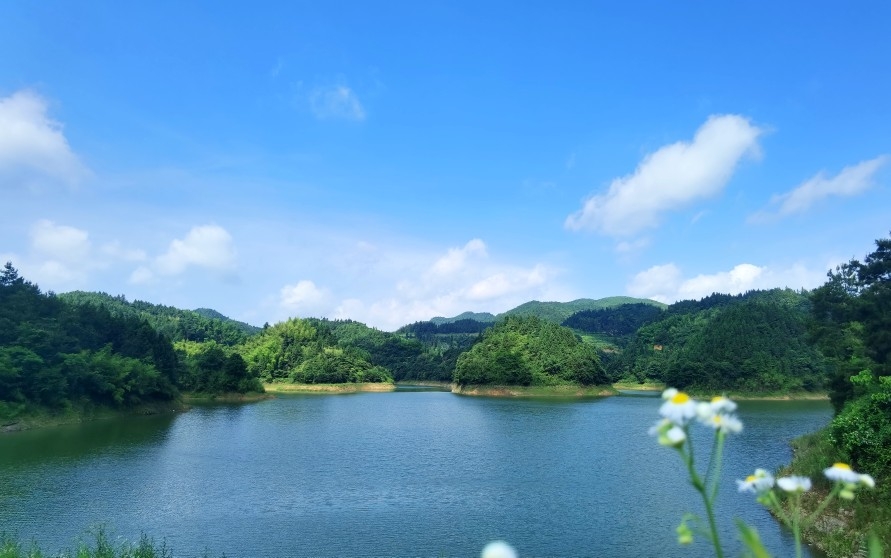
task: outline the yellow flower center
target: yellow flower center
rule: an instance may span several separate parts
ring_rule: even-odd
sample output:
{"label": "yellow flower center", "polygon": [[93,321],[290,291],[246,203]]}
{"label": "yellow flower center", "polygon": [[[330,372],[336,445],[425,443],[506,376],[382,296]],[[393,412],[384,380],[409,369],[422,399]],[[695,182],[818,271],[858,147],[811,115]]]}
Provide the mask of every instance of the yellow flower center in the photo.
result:
{"label": "yellow flower center", "polygon": [[745,480],[745,481],[750,483],[756,481],[757,479],[758,478],[754,475],[749,475]]}
{"label": "yellow flower center", "polygon": [[852,470],[850,466],[844,463],[834,463],[833,468],[849,471]]}
{"label": "yellow flower center", "polygon": [[716,396],[711,399],[712,404],[713,403],[717,403],[722,402],[725,398],[722,396]]}
{"label": "yellow flower center", "polygon": [[670,401],[674,404],[678,404],[678,405],[687,403],[690,399],[688,395],[682,392],[678,392]]}

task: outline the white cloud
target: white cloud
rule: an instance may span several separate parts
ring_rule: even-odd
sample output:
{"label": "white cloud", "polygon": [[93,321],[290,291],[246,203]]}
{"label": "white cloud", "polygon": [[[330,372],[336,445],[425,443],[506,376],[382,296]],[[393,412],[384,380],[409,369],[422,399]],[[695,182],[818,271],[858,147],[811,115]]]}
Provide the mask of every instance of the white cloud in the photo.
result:
{"label": "white cloud", "polygon": [[622,241],[617,244],[615,248],[616,253],[625,254],[638,251],[643,249],[650,245],[651,241],[649,238],[640,238],[633,241]]}
{"label": "white cloud", "polygon": [[32,225],[31,234],[31,248],[40,255],[63,262],[84,264],[90,258],[92,249],[87,232],[70,226],[58,225],[51,221],[43,219]]}
{"label": "white cloud", "polygon": [[471,285],[467,291],[467,298],[473,301],[494,299],[508,295],[524,292],[544,284],[552,276],[552,272],[540,264],[529,270],[521,269],[495,273]]}
{"label": "white cloud", "polygon": [[104,263],[94,258],[88,232],[71,226],[59,225],[46,219],[35,222],[30,231],[30,255],[20,260],[20,270],[25,277],[47,290],[60,290],[70,287],[84,285],[90,271],[104,267]]}
{"label": "white cloud", "polygon": [[[444,249],[437,253],[393,249],[379,243],[363,243],[358,250],[344,251],[344,263],[339,276],[322,284],[302,282],[282,288],[275,299],[277,312],[297,310],[298,315],[319,315],[337,319],[354,319],[385,330],[392,330],[408,323],[429,319],[435,316],[453,316],[465,311],[504,311],[532,299],[545,300],[569,300],[572,295],[553,284],[560,271],[545,264],[517,265],[493,257],[483,239],[472,239],[462,245]],[[350,263],[358,258],[363,262],[357,268]],[[308,302],[315,304],[310,311],[306,310]],[[299,309],[302,300],[305,309]]]}
{"label": "white cloud", "polygon": [[125,261],[138,262],[147,260],[147,255],[145,251],[140,249],[132,249],[124,248],[119,241],[113,241],[103,245],[101,249],[104,254],[112,258]]}
{"label": "white cloud", "polygon": [[716,115],[710,117],[697,131],[692,142],[679,142],[665,146],[645,157],[633,174],[614,179],[606,193],[592,196],[586,200],[582,209],[566,218],[565,226],[572,230],[593,230],[612,236],[626,236],[657,226],[663,213],[685,207],[695,200],[712,196],[719,192],[730,179],[738,163],[745,155],[758,155],[757,139],[763,132],[744,117],[736,115]]}
{"label": "white cloud", "polygon": [[671,303],[679,300],[700,299],[713,293],[738,294],[754,289],[787,288],[797,289],[802,288],[811,289],[824,283],[827,268],[810,269],[801,264],[779,269],[746,263],[738,264],[728,271],[723,271],[710,274],[702,274],[685,279],[680,268],[672,263],[662,265],[654,266],[635,275],[627,286],[626,291],[632,296],[652,299],[667,303]]}
{"label": "white cloud", "polygon": [[301,316],[306,317],[320,315],[328,309],[330,297],[330,292],[326,289],[322,289],[316,286],[314,282],[309,280],[301,280],[295,284],[283,286],[280,292],[280,306]]}
{"label": "white cloud", "polygon": [[236,256],[231,235],[222,227],[215,225],[194,226],[183,239],[176,239],[172,241],[167,252],[154,260],[153,270],[163,275],[178,275],[193,266],[220,271],[226,271],[234,268]]}
{"label": "white cloud", "polygon": [[144,266],[140,266],[132,272],[129,279],[129,282],[135,284],[142,284],[151,282],[154,278],[154,274],[148,267]]}
{"label": "white cloud", "polygon": [[348,87],[343,85],[328,87],[317,87],[310,92],[309,96],[310,108],[317,119],[337,119],[363,121],[366,115],[363,107],[354,91]]}
{"label": "white cloud", "polygon": [[90,174],[88,170],[72,151],[63,133],[61,124],[48,116],[47,102],[34,92],[22,90],[0,100],[0,178],[0,182],[17,186],[33,187],[47,181],[57,181],[69,186],[75,186]]}
{"label": "white cloud", "polygon": [[807,211],[812,205],[825,198],[833,196],[848,197],[860,194],[874,185],[874,176],[879,169],[891,159],[888,155],[882,155],[873,159],[861,162],[855,165],[846,167],[833,177],[827,177],[825,172],[820,172],[791,191],[784,194],[773,196],[770,202],[772,206],[779,206],[774,213],[764,211],[754,214],[749,221],[761,221]]}
{"label": "white cloud", "polygon": [[447,253],[436,261],[432,267],[429,275],[433,277],[447,277],[465,269],[468,261],[472,259],[483,259],[488,256],[485,243],[479,239],[473,239],[461,248],[450,248]]}

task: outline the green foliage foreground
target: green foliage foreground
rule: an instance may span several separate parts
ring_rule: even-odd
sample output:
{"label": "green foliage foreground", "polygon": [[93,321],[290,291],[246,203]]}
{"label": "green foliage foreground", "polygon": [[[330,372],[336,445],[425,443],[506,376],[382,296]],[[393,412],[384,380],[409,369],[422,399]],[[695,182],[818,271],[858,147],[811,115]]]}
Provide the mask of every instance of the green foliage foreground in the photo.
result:
{"label": "green foliage foreground", "polygon": [[[720,539],[714,504],[717,497],[722,465],[723,448],[728,435],[742,432],[742,424],[735,414],[736,404],[724,397],[715,397],[709,402],[698,402],[673,387],[663,393],[663,403],[658,411],[662,419],[649,432],[657,437],[659,444],[674,449],[681,458],[688,473],[691,485],[700,494],[706,515],[707,523],[690,513],[684,515],[677,530],[679,544],[690,544],[697,532],[710,541],[718,558],[724,558],[724,548]],[[797,558],[802,555],[802,535],[814,527],[826,511],[838,508],[836,501],[853,502],[859,492],[867,492],[877,485],[872,475],[855,472],[846,462],[837,462],[825,467],[815,481],[799,472],[779,477],[763,469],[758,469],[745,479],[737,481],[739,492],[753,493],[758,501],[794,533]],[[695,463],[692,442],[693,426],[698,422],[715,431],[712,451],[706,466],[702,469]],[[763,545],[755,529],[737,520],[739,536],[751,556],[769,557],[770,553]],[[878,534],[873,531],[863,545],[868,548],[870,557],[880,558],[882,554],[882,543]],[[820,482],[824,488],[810,506],[804,506],[803,500]]]}
{"label": "green foliage foreground", "polygon": [[135,558],[172,558],[172,554],[165,544],[157,544],[147,536],[143,535],[137,544],[123,543],[116,545],[110,541],[104,529],[100,529],[95,532],[92,544],[81,542],[72,550],[51,554],[46,554],[37,546],[33,544],[26,546],[14,539],[5,535],[0,536],[0,558]]}

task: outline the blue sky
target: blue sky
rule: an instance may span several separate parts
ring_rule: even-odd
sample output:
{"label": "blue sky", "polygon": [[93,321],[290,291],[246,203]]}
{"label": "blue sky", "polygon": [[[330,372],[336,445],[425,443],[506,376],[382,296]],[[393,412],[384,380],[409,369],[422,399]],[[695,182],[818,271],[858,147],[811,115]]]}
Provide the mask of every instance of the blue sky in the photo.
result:
{"label": "blue sky", "polygon": [[0,2],[0,255],[47,291],[94,290],[185,308],[208,307],[257,325],[296,316],[351,318],[388,331],[414,321],[472,311],[501,312],[526,301],[632,295],[668,301],[755,288],[819,286],[832,266],[866,254],[891,228],[891,6],[886,2],[319,2],[81,2]]}

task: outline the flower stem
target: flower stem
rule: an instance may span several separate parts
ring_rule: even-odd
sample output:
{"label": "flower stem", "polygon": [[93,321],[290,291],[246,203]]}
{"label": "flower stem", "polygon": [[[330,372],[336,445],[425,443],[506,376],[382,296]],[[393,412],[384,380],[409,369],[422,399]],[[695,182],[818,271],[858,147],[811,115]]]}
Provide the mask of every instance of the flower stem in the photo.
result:
{"label": "flower stem", "polygon": [[712,499],[702,479],[695,470],[692,444],[688,435],[688,453],[681,452],[688,469],[692,485],[701,495],[706,509],[706,513],[711,533],[710,535],[715,551],[717,558],[723,558],[723,551],[721,546],[714,512]]}

